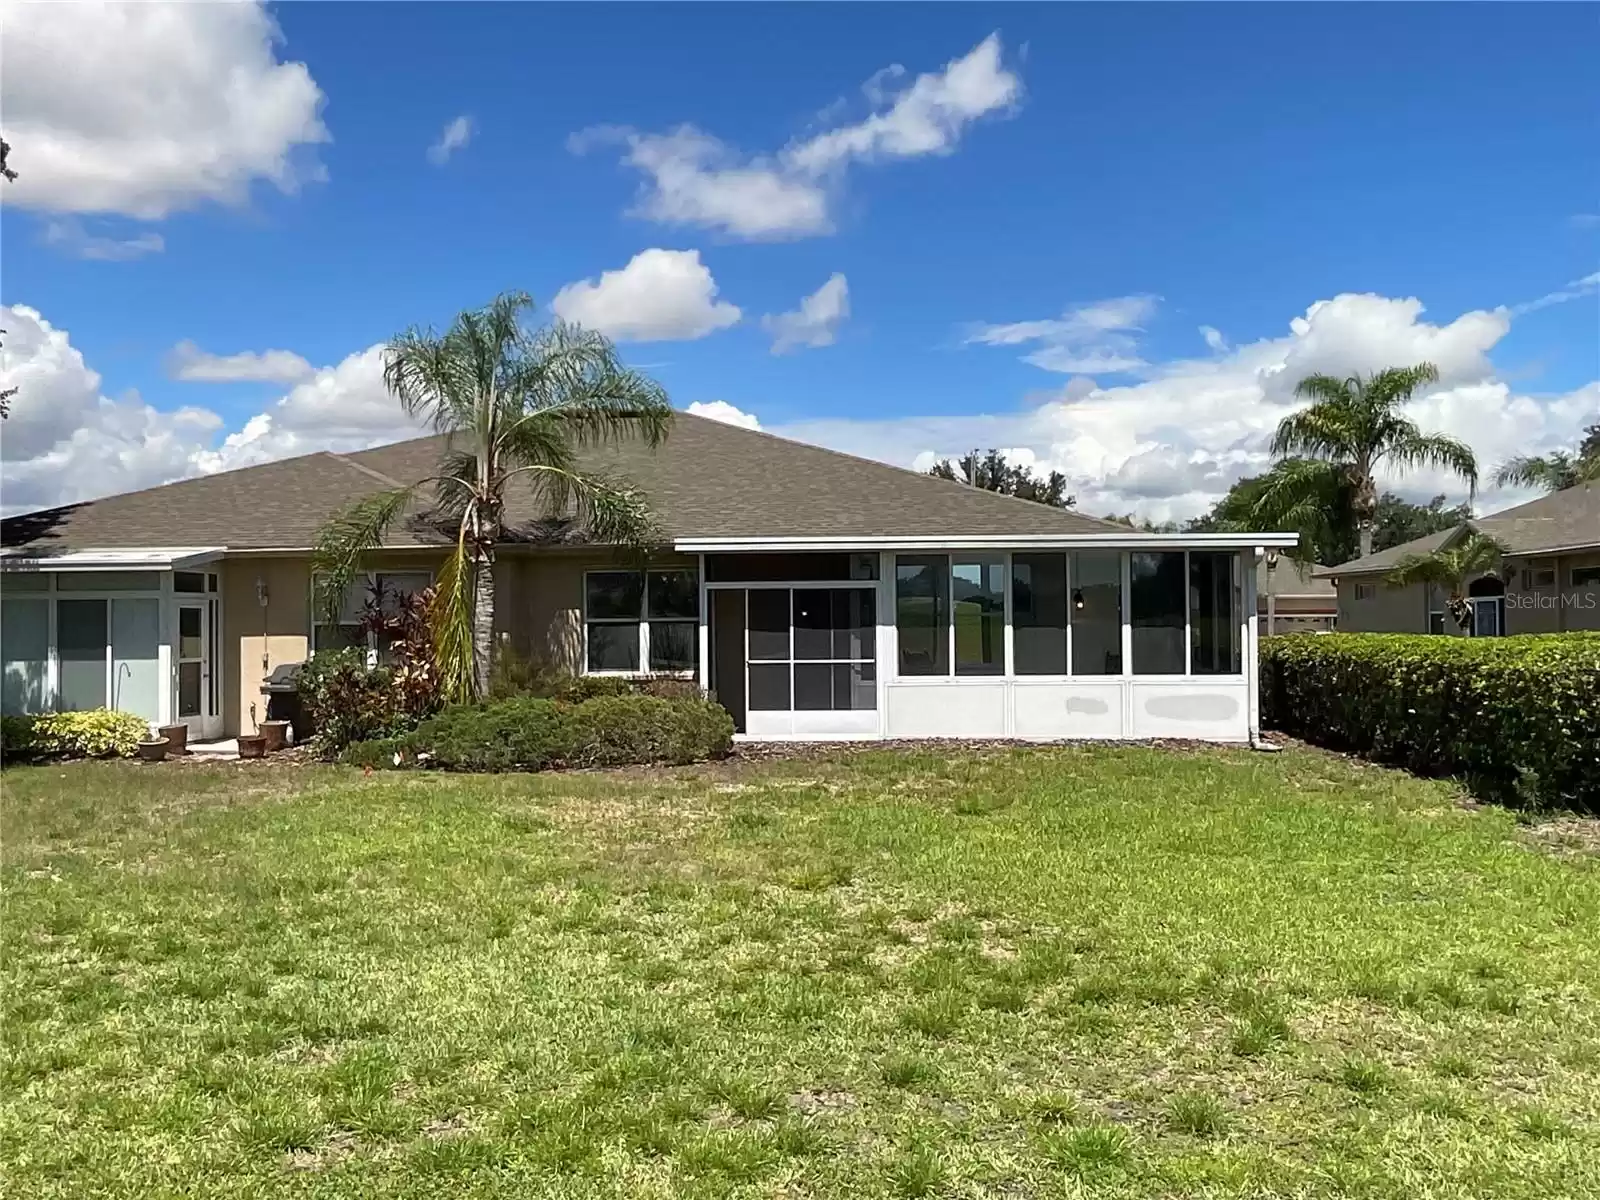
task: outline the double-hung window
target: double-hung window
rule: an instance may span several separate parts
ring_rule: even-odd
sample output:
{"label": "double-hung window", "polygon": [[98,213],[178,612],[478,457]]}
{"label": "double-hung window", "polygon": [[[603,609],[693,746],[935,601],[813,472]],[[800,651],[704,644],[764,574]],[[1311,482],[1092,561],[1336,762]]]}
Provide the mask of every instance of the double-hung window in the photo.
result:
{"label": "double-hung window", "polygon": [[698,667],[699,583],[694,570],[606,570],[589,572],[585,578],[585,668],[589,673],[692,672]]}

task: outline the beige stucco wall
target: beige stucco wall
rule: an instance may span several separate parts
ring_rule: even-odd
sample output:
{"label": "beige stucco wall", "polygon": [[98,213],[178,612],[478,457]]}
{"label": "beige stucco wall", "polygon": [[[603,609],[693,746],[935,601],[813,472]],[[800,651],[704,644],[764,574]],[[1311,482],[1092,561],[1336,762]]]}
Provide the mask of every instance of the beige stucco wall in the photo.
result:
{"label": "beige stucco wall", "polygon": [[[1600,553],[1588,553],[1562,556],[1510,560],[1517,572],[1507,593],[1506,622],[1508,633],[1540,633],[1600,630],[1600,585],[1571,586],[1571,574],[1574,568],[1600,565]],[[1547,569],[1556,568],[1556,581],[1551,585],[1526,589],[1521,586],[1522,568]]]}
{"label": "beige stucco wall", "polygon": [[[227,736],[253,731],[251,705],[257,721],[265,718],[266,702],[260,691],[261,680],[281,664],[303,662],[310,651],[311,611],[311,561],[307,556],[231,557],[222,567],[223,624],[224,726]],[[582,668],[583,575],[588,570],[625,568],[630,564],[610,552],[582,551],[502,552],[496,566],[496,634],[523,656],[575,673]],[[371,557],[367,568],[378,571],[428,570],[437,575],[444,554],[390,553]],[[695,556],[669,555],[651,557],[650,566],[695,567]],[[257,602],[257,579],[265,584],[269,600],[265,610]]]}
{"label": "beige stucco wall", "polygon": [[[1351,632],[1390,632],[1423,633],[1428,631],[1429,596],[1426,585],[1416,584],[1400,587],[1392,587],[1384,583],[1380,577],[1341,577],[1338,581],[1338,629]],[[1365,599],[1356,599],[1357,583],[1373,585],[1373,595]]]}
{"label": "beige stucco wall", "polygon": [[[224,685],[223,694],[224,731],[229,736],[255,731],[250,712],[254,705],[256,722],[265,718],[265,701],[260,692],[261,680],[279,665],[304,661],[308,650],[310,624],[309,559],[260,557],[252,559],[236,558],[225,561],[222,572]],[[266,588],[266,606],[259,603],[258,581]]]}
{"label": "beige stucco wall", "polygon": [[[611,552],[556,551],[527,555],[516,562],[518,599],[504,608],[504,618],[512,645],[521,655],[557,669],[578,672],[583,666],[582,629],[584,573],[591,570],[626,569],[633,564]],[[666,554],[652,556],[648,566],[664,568],[697,566],[695,556]]]}

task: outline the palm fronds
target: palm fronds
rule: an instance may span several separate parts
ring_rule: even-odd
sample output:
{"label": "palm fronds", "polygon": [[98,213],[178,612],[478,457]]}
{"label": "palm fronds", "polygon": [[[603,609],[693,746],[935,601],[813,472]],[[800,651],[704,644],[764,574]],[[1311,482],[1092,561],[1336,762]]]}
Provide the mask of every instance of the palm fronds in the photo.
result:
{"label": "palm fronds", "polygon": [[336,623],[346,594],[360,571],[363,554],[381,545],[385,533],[416,492],[413,485],[367,495],[334,515],[319,529],[313,557],[313,571],[316,582],[315,609],[330,623]]}
{"label": "palm fronds", "polygon": [[473,698],[475,686],[473,626],[472,568],[463,534],[444,565],[435,583],[429,614],[434,643],[434,664],[442,696],[449,702],[462,703]]}

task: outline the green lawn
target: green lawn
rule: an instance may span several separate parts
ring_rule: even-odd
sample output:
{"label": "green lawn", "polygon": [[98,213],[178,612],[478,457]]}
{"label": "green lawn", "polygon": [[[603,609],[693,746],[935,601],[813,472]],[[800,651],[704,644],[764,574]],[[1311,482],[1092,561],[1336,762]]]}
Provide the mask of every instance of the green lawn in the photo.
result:
{"label": "green lawn", "polygon": [[517,777],[371,776],[324,767],[89,764],[4,772],[4,1053],[0,1078],[0,1174],[14,1196],[1000,1196],[1594,1197],[1600,1194],[1600,858],[1546,849],[1502,811],[1463,808],[1448,787],[1315,753],[1091,748],[885,752],[666,771]]}

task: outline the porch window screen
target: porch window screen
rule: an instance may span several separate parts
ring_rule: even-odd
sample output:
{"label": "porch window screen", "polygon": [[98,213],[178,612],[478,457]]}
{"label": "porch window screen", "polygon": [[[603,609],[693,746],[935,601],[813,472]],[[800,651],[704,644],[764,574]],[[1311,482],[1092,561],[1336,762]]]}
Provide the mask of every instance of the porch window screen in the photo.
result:
{"label": "porch window screen", "polygon": [[1066,675],[1068,671],[1068,604],[1066,555],[1062,553],[1016,553],[1012,559],[1012,592],[1014,668],[1017,675]]}
{"label": "porch window screen", "polygon": [[828,711],[870,710],[876,707],[875,641],[877,597],[872,589],[797,588],[793,590],[752,588],[747,594],[749,670],[748,706],[751,711]]}
{"label": "porch window screen", "polygon": [[1242,672],[1240,561],[1238,553],[1191,551],[1189,555],[1190,635],[1190,673],[1196,675],[1236,675]]}
{"label": "porch window screen", "polygon": [[951,597],[954,623],[955,669],[957,675],[999,675],[1005,671],[1005,560],[999,557],[957,558],[953,563],[951,575]]}
{"label": "porch window screen", "polygon": [[46,598],[21,598],[7,595],[0,602],[0,652],[3,656],[3,710],[7,714],[39,712],[45,707],[49,645],[50,600]]}
{"label": "porch window screen", "polygon": [[1070,560],[1071,648],[1072,674],[1080,676],[1120,676],[1122,672],[1122,621],[1123,601],[1120,551],[1073,551]]}
{"label": "porch window screen", "polygon": [[949,674],[949,558],[944,555],[897,555],[896,560],[896,622],[900,676],[943,676]]}
{"label": "porch window screen", "polygon": [[698,580],[693,570],[590,571],[585,578],[585,664],[590,673],[678,672],[695,670],[698,664]]}
{"label": "porch window screen", "polygon": [[1187,600],[1184,551],[1135,552],[1131,556],[1131,583],[1132,669],[1134,675],[1182,675],[1186,672],[1184,655]]}

